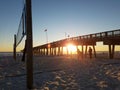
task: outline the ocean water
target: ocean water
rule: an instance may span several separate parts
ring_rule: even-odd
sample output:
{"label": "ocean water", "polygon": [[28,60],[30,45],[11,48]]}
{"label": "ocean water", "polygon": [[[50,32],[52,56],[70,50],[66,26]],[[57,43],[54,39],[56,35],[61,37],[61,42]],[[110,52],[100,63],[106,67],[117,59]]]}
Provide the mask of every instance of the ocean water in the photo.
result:
{"label": "ocean water", "polygon": [[[0,56],[3,56],[1,57],[6,56],[13,56],[13,52],[0,52]],[[19,55],[23,53],[19,52],[17,52],[18,55],[19,53]]]}

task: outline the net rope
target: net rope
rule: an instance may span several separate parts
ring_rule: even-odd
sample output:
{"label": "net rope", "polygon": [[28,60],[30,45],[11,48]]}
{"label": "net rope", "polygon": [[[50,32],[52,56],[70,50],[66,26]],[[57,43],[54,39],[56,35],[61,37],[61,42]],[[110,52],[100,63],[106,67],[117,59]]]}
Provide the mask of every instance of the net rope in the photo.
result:
{"label": "net rope", "polygon": [[24,6],[22,14],[19,25],[18,30],[16,37],[16,47],[19,45],[26,34],[26,28],[25,25],[26,27],[25,23],[26,19],[25,21],[26,16],[25,11],[26,13],[25,8],[25,6]]}

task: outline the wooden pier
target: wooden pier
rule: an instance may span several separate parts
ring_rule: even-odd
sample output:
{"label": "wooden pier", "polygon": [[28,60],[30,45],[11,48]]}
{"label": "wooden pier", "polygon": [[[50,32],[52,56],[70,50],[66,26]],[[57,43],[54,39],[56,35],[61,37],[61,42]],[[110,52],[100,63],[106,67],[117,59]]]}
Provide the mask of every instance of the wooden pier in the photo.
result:
{"label": "wooden pier", "polygon": [[[86,55],[88,47],[88,46],[92,46],[93,48],[93,53],[96,58],[96,52],[95,45],[96,47],[96,42],[103,42],[104,45],[108,45],[109,51],[109,58],[112,59],[114,58],[115,46],[116,45],[120,45],[120,29],[116,30],[115,30],[103,32],[91,34],[85,35],[74,37],[72,37],[64,39],[57,41],[42,45],[34,47],[33,50],[33,54],[36,55],[34,54],[41,55],[63,55],[63,47],[67,47],[68,43],[71,43],[75,45],[77,49],[78,46],[81,46],[82,54],[84,53],[82,52],[85,52],[84,55]],[[85,46],[85,51],[84,51],[83,46]]]}

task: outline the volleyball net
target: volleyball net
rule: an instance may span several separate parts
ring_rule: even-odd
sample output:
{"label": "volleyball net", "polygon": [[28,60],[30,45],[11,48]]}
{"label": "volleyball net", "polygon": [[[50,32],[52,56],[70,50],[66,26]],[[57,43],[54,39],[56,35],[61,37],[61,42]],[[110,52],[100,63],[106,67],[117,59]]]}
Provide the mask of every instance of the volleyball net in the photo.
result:
{"label": "volleyball net", "polygon": [[26,34],[26,30],[25,19],[25,9],[23,9],[22,15],[20,21],[17,34],[16,37],[16,47],[19,45],[23,38]]}
{"label": "volleyball net", "polygon": [[[19,46],[22,40],[22,42],[24,41],[25,44],[21,44],[25,46],[23,47],[25,48],[21,49],[23,51],[22,60],[23,61],[25,61],[25,56],[26,58],[27,59],[25,63],[26,63],[26,72],[27,74],[26,79],[27,83],[26,84],[28,89],[31,89],[29,90],[33,89],[33,55],[32,51],[33,53],[32,48],[33,50],[32,41],[33,43],[32,36],[32,19],[31,4],[31,0],[25,0],[25,4],[23,9],[21,19],[20,17],[20,22],[18,27],[18,31],[17,34],[14,35],[14,58],[16,61],[16,49],[18,46],[18,44]],[[26,36],[25,41],[24,39],[23,41],[24,36]],[[18,58],[17,59],[18,61]]]}
{"label": "volleyball net", "polygon": [[14,59],[16,59],[16,48],[18,48],[21,42],[24,43],[23,45],[22,43],[22,48],[19,49],[22,49],[18,52],[24,52],[25,44],[25,40],[22,42],[22,41],[26,34],[26,15],[25,4],[22,11],[22,13],[19,24],[17,34],[14,35]]}

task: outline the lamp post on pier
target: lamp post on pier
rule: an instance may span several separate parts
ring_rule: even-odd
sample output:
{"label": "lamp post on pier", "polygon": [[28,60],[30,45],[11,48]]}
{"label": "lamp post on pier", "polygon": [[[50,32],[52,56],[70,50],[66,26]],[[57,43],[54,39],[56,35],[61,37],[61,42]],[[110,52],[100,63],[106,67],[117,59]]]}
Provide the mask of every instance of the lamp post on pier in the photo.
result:
{"label": "lamp post on pier", "polygon": [[47,29],[44,30],[44,31],[46,34],[46,42],[48,45],[48,38]]}
{"label": "lamp post on pier", "polygon": [[48,38],[47,29],[44,30],[44,31],[46,34],[46,45],[47,43],[46,51],[46,55],[48,55],[48,45],[49,47],[48,42]]}

